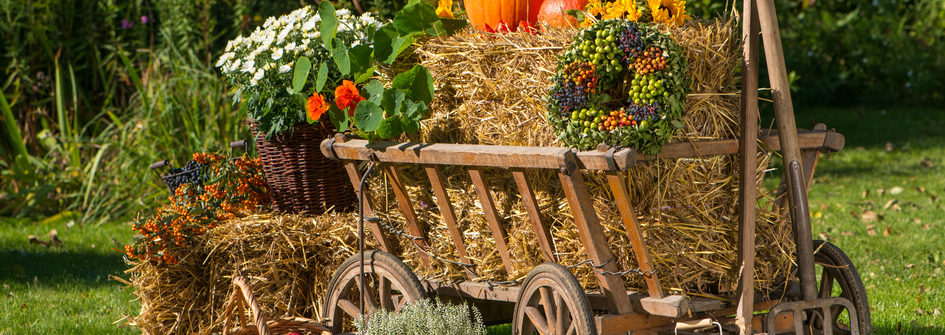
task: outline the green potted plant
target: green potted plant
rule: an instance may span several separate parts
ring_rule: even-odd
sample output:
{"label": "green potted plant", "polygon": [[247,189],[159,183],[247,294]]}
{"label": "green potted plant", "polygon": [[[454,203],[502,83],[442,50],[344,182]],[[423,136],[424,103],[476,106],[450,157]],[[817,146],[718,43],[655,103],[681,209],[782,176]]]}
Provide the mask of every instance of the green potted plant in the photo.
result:
{"label": "green potted plant", "polygon": [[389,138],[418,131],[420,119],[425,117],[433,93],[432,76],[420,65],[390,78],[381,77],[377,70],[392,63],[417,37],[451,32],[462,26],[464,21],[440,19],[432,6],[413,0],[397,14],[392,22],[383,25],[368,13],[358,16],[345,9],[336,10],[330,2],[325,1],[316,9],[305,7],[280,17],[272,17],[247,37],[239,37],[229,42],[217,65],[232,84],[238,87],[235,98],[247,115],[254,133],[275,209],[285,212],[320,213],[329,208],[349,208],[355,200],[347,176],[339,164],[322,156],[318,147],[321,141],[337,131],[348,131],[368,139]]}

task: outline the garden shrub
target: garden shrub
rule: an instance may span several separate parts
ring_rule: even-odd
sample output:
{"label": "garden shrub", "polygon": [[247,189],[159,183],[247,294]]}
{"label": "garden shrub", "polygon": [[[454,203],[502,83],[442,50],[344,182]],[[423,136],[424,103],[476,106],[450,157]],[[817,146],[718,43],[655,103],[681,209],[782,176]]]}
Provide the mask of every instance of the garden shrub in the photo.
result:
{"label": "garden shrub", "polygon": [[409,303],[397,314],[384,310],[379,310],[371,315],[366,326],[361,319],[357,321],[357,326],[360,333],[366,335],[485,335],[487,331],[483,324],[481,315],[476,308],[465,304],[457,305],[442,302],[438,300],[422,300]]}

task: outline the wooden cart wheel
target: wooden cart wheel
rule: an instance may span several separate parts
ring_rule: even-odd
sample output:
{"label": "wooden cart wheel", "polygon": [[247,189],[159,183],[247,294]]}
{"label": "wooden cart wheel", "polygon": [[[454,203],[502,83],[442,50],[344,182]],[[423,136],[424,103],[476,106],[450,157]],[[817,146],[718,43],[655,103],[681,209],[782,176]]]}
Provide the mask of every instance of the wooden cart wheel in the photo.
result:
{"label": "wooden cart wheel", "polygon": [[[851,301],[856,309],[859,330],[861,335],[872,335],[872,329],[868,299],[864,286],[852,262],[840,248],[829,242],[818,240],[813,241],[815,268],[818,279],[818,298],[842,297]],[[834,334],[851,334],[848,313],[845,309],[836,305],[831,311],[834,319],[830,321],[833,325]],[[824,327],[823,316],[818,313],[813,313],[811,323],[815,331],[822,331]],[[800,299],[799,289],[790,291],[795,292],[793,299]]]}
{"label": "wooden cart wheel", "polygon": [[590,306],[583,290],[574,276],[563,266],[553,263],[544,263],[533,269],[525,279],[515,307],[513,323],[513,335],[530,335],[534,334],[555,335],[574,335],[597,334]]}
{"label": "wooden cart wheel", "polygon": [[355,332],[354,322],[361,316],[360,299],[364,299],[365,314],[366,318],[371,313],[380,309],[396,312],[401,310],[407,302],[425,299],[426,295],[418,278],[406,265],[394,256],[388,253],[380,251],[364,251],[364,280],[365,292],[361,292],[360,285],[361,278],[360,273],[361,257],[356,254],[345,261],[334,274],[329,285],[324,309],[325,315],[329,319],[327,325],[334,333]]}

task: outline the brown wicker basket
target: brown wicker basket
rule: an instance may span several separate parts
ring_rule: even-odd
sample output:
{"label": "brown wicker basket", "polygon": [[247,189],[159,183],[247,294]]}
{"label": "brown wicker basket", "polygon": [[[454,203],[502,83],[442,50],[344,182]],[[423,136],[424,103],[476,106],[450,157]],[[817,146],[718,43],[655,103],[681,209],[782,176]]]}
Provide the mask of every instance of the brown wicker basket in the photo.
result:
{"label": "brown wicker basket", "polygon": [[[223,335],[248,335],[255,334],[264,335],[296,333],[308,335],[312,334],[316,335],[331,334],[330,330],[320,323],[314,320],[300,317],[282,317],[275,320],[267,320],[256,300],[245,278],[241,276],[233,276],[233,291],[225,308],[223,331]],[[239,326],[231,332],[230,327],[235,313],[239,321]],[[249,310],[252,321],[248,323],[244,310]]]}
{"label": "brown wicker basket", "polygon": [[320,214],[331,208],[337,211],[344,211],[353,208],[356,202],[356,198],[345,170],[338,162],[329,159],[322,154],[319,147],[322,140],[334,135],[334,129],[330,122],[324,120],[313,125],[302,123],[295,125],[294,131],[276,135],[267,141],[264,134],[258,132],[254,123],[250,122],[250,127],[256,138],[256,145],[263,167],[274,209],[286,213]]}

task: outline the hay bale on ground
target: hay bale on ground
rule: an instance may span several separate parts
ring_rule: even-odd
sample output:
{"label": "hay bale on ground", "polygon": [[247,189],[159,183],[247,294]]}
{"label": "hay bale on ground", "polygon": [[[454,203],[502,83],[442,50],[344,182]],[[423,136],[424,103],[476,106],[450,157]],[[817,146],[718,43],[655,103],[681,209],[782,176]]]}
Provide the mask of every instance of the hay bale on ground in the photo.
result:
{"label": "hay bale on ground", "polygon": [[350,255],[357,251],[356,217],[352,214],[327,213],[316,217],[257,215],[225,222],[204,234],[193,239],[191,244],[179,246],[173,252],[181,256],[179,264],[156,264],[148,262],[135,262],[127,272],[131,275],[130,283],[135,289],[134,294],[140,299],[142,307],[139,315],[129,318],[129,323],[135,325],[145,334],[207,334],[221,331],[224,308],[231,289],[232,276],[235,272],[247,278],[264,313],[268,316],[304,316],[320,320],[321,299],[336,268]]}
{"label": "hay bale on ground", "polygon": [[[431,39],[420,44],[414,53],[436,78],[436,93],[430,118],[411,140],[429,143],[459,143],[536,146],[560,146],[545,118],[545,101],[557,64],[557,56],[572,40],[575,30],[554,30],[544,34],[480,34],[468,31],[449,37]],[[664,288],[678,293],[715,294],[727,292],[734,286],[736,253],[738,167],[737,156],[720,156],[691,159],[661,160],[639,164],[627,173],[634,205],[644,230],[644,235]],[[683,46],[690,65],[687,74],[693,80],[686,104],[685,130],[671,141],[678,142],[734,138],[738,130],[739,96],[735,79],[742,51],[733,22],[692,23],[672,33],[673,39]],[[521,201],[508,170],[486,169],[500,217],[508,232],[510,250],[516,266],[512,274],[505,271],[469,178],[462,169],[449,167],[442,169],[448,193],[457,213],[469,255],[483,281],[522,280],[531,268],[543,262]],[[528,176],[534,187],[542,216],[550,225],[559,264],[575,265],[586,259],[561,187],[552,171],[529,171]],[[788,223],[765,207],[759,207],[757,285],[763,289],[772,288],[785,274],[793,250]],[[425,173],[417,167],[404,167],[403,174],[433,252],[443,258],[458,260],[458,256],[439,214]],[[590,173],[586,179],[620,269],[636,268],[630,245],[602,175]],[[421,276],[450,280],[464,279],[462,268],[445,262],[432,262],[430,267],[423,267],[415,248],[403,239],[404,252],[401,257]],[[405,224],[386,179],[376,177],[371,184],[376,211],[402,229]],[[586,287],[593,287],[595,283],[590,267],[586,265],[572,269]],[[628,288],[643,288],[642,277],[627,275]],[[762,152],[758,169],[759,183],[769,155]]]}

